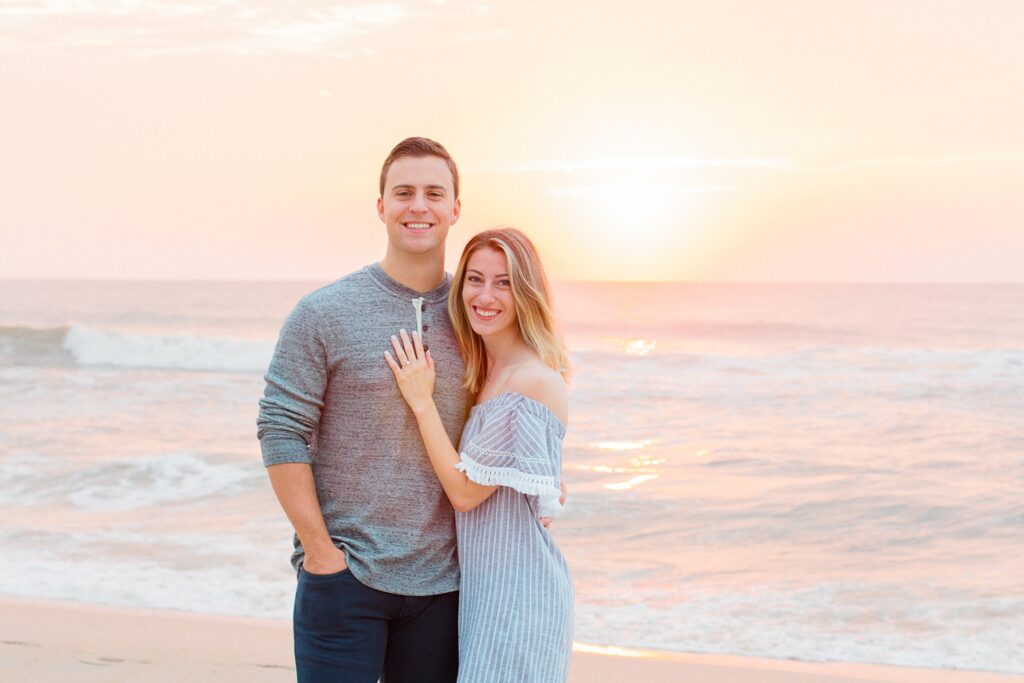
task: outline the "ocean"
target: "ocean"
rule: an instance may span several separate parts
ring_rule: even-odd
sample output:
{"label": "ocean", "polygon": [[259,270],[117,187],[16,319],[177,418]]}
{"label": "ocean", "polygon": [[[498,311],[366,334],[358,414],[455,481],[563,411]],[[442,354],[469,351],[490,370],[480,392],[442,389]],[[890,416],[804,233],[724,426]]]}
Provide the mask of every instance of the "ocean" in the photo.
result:
{"label": "ocean", "polygon": [[[553,530],[572,568],[576,587],[576,641],[595,644],[660,650],[1024,673],[1024,285],[822,285],[562,283],[556,286],[556,306],[575,364],[564,466],[570,505]],[[284,619],[290,618],[293,590],[290,528],[270,489],[254,438],[257,402],[278,329],[290,309],[317,282],[0,282],[0,595]]]}

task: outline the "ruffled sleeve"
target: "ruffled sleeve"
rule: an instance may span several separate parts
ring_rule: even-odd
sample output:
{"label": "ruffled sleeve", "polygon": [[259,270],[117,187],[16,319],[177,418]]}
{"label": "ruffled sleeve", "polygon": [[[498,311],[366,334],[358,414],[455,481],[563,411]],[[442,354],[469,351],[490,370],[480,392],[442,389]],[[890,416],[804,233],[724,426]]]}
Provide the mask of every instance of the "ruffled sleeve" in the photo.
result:
{"label": "ruffled sleeve", "polygon": [[463,444],[457,469],[464,472],[470,480],[482,485],[509,487],[525,494],[538,497],[538,516],[555,517],[560,511],[561,436],[548,424],[553,417],[545,414],[546,408],[525,397],[515,397],[519,400],[498,405],[485,416],[482,427],[468,442]]}

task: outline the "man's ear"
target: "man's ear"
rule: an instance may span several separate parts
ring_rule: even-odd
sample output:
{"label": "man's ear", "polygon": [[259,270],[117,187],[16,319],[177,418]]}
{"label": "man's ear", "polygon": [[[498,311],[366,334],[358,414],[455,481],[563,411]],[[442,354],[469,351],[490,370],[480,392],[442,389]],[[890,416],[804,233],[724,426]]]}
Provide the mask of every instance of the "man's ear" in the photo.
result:
{"label": "man's ear", "polygon": [[377,210],[378,216],[381,221],[385,223],[383,198],[378,196],[377,203]]}
{"label": "man's ear", "polygon": [[453,217],[451,223],[454,225],[458,220],[461,214],[461,199],[456,199],[454,203],[452,213]]}

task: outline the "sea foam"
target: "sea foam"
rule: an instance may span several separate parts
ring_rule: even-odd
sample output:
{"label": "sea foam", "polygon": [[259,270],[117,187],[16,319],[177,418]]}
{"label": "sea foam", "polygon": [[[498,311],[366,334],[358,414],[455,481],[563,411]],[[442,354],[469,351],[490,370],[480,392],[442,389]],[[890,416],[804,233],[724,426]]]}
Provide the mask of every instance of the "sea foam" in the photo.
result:
{"label": "sea foam", "polygon": [[83,326],[36,328],[20,327],[0,327],[0,366],[69,367],[97,367],[238,372],[262,372],[268,365],[274,346],[273,341],[187,335],[146,335],[109,331]]}
{"label": "sea foam", "polygon": [[33,454],[14,456],[0,466],[0,479],[5,483],[0,498],[4,503],[22,506],[50,505],[63,502],[88,511],[101,512],[125,511],[166,504],[187,502],[214,496],[229,496],[264,483],[265,477],[261,467],[248,463],[219,463],[188,453],[171,453],[142,457],[129,461],[121,460],[74,466],[62,461]]}
{"label": "sea foam", "polygon": [[273,342],[210,337],[201,337],[181,335],[134,335],[100,331],[76,326],[69,329],[63,343],[64,348],[68,349],[79,366],[100,366],[171,369],[240,371],[262,371],[267,367],[273,348]]}

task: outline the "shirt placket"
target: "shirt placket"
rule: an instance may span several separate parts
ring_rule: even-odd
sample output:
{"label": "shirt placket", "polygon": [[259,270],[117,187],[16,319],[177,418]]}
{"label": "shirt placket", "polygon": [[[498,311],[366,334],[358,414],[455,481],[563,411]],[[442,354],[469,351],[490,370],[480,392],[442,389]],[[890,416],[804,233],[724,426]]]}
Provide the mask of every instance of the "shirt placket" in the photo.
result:
{"label": "shirt placket", "polygon": [[411,300],[416,316],[416,329],[425,350],[429,349],[424,333],[429,330],[429,325],[424,322],[424,313],[427,309],[424,297],[418,297]]}

